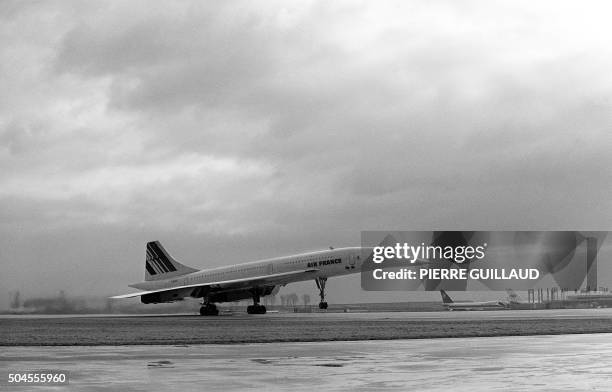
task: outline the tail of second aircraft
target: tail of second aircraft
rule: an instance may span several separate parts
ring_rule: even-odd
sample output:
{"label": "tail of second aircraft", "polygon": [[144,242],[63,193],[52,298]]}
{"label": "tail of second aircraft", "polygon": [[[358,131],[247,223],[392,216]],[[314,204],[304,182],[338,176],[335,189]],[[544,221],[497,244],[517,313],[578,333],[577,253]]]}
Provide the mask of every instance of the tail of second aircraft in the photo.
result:
{"label": "tail of second aircraft", "polygon": [[145,273],[145,281],[164,279],[174,276],[183,275],[197,271],[197,270],[179,263],[165,250],[159,241],[155,241],[147,243],[146,248]]}
{"label": "tail of second aircraft", "polygon": [[453,303],[453,301],[450,297],[445,291],[446,290],[440,290],[441,296],[444,304],[445,303]]}

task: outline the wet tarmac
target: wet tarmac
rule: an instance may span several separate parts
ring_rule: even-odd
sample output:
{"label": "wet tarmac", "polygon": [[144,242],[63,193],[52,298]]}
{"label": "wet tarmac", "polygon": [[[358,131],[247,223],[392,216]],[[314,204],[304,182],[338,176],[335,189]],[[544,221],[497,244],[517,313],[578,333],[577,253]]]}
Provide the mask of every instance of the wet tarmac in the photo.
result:
{"label": "wet tarmac", "polygon": [[[577,335],[558,335],[368,341],[204,345],[142,346],[4,347],[0,353],[0,368],[11,370],[51,369],[69,370],[70,385],[54,387],[54,390],[83,391],[117,390],[126,391],[190,391],[277,390],[310,391],[314,389],[338,391],[405,390],[442,391],[537,391],[582,390],[607,391],[612,377],[612,334],[581,334]],[[31,391],[49,390],[49,387],[21,387],[2,390]]]}

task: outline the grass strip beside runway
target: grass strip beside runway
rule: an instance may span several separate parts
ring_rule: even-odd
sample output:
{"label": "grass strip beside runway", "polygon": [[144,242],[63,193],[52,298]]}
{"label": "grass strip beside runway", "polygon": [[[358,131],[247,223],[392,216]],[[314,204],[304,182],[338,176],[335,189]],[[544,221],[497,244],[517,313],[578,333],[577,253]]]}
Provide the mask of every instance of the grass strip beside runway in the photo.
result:
{"label": "grass strip beside runway", "polygon": [[580,333],[612,333],[612,320],[607,318],[539,318],[503,319],[417,319],[375,318],[307,317],[289,317],[266,315],[261,316],[204,317],[194,316],[160,317],[92,317],[70,318],[24,318],[0,319],[0,346],[117,345],[233,344],[242,343],[335,341],[406,339],[535,335],[573,334]]}

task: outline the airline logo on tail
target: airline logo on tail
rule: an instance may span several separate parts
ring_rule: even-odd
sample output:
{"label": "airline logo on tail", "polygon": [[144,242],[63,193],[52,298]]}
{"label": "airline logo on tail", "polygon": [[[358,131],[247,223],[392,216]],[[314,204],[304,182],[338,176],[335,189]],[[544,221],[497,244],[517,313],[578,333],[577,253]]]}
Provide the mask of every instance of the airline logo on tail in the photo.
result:
{"label": "airline logo on tail", "polygon": [[157,242],[151,242],[147,244],[146,253],[146,263],[145,267],[147,271],[150,275],[154,275],[172,272],[176,271],[177,269],[165,255],[163,251],[159,246]]}

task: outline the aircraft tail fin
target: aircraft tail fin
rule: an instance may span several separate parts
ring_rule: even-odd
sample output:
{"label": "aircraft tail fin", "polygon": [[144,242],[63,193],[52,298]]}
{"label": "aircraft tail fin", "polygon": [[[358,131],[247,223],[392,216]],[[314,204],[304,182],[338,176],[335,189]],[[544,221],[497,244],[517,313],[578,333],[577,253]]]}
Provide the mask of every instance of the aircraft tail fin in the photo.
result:
{"label": "aircraft tail fin", "polygon": [[444,304],[445,303],[453,303],[453,301],[450,297],[446,292],[445,290],[440,290],[441,296]]}
{"label": "aircraft tail fin", "polygon": [[174,276],[183,275],[197,271],[196,269],[183,265],[176,261],[164,248],[159,241],[153,241],[146,244],[145,281],[164,279]]}

